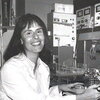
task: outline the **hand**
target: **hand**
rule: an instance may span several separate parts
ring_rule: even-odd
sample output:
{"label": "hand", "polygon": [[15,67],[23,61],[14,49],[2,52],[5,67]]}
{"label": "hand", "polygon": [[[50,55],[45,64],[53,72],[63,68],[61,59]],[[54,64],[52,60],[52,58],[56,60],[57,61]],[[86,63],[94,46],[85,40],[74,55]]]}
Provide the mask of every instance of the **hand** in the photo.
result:
{"label": "hand", "polygon": [[76,94],[80,94],[84,92],[85,91],[84,84],[82,83],[77,83],[79,82],[75,83],[69,84],[64,84],[57,86],[59,87],[59,91],[63,91],[64,94],[69,94],[67,93]]}
{"label": "hand", "polygon": [[100,92],[97,91],[97,87],[100,86],[100,85],[95,85],[97,84],[93,85],[87,88],[85,92],[82,94],[76,96],[77,100],[98,100],[96,99],[100,98]]}
{"label": "hand", "polygon": [[77,86],[78,85],[85,85],[82,83],[77,82],[77,83],[66,84],[62,84],[58,86],[59,90],[63,91],[67,91],[73,87]]}

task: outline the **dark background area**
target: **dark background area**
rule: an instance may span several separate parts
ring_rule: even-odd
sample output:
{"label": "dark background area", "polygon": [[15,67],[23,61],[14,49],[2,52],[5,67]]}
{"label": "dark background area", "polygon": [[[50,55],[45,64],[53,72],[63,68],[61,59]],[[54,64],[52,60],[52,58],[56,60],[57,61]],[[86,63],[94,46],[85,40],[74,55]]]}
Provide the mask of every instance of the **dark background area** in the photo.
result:
{"label": "dark background area", "polygon": [[74,8],[75,11],[82,8],[89,6],[92,6],[97,3],[100,3],[100,0],[73,0],[73,2],[75,9]]}

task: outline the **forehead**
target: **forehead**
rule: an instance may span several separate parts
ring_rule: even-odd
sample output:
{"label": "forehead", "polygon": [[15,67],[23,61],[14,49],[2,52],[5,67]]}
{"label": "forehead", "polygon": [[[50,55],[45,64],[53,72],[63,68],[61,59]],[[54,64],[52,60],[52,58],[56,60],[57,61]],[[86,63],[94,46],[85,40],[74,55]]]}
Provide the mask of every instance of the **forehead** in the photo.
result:
{"label": "forehead", "polygon": [[31,25],[27,24],[26,26],[23,30],[23,31],[28,30],[34,30],[32,31],[43,28],[36,22],[32,22],[34,23],[29,24]]}

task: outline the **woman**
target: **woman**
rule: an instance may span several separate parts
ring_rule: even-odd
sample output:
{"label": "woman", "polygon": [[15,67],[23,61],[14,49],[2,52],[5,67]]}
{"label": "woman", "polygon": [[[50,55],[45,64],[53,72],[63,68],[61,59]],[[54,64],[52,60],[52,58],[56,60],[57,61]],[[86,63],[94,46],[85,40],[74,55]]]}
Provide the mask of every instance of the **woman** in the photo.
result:
{"label": "woman", "polygon": [[[46,39],[47,34],[46,32],[46,28],[43,22],[40,18],[35,15],[31,14],[27,14],[22,16],[18,19],[18,20],[15,27],[13,36],[11,40],[10,44],[8,48],[9,56],[7,56],[8,61],[5,63],[1,70],[1,83],[5,92],[9,98],[13,99],[14,100],[77,100],[82,100],[81,95],[76,96],[74,95],[70,95],[62,96],[61,93],[59,93],[62,89],[63,85],[58,87],[56,86],[50,89],[49,88],[49,80],[50,76],[49,67],[40,59],[39,55],[41,51],[42,51],[47,38]],[[89,96],[92,94],[94,97],[94,93],[96,90],[92,91],[94,92],[88,93],[88,97]],[[83,100],[87,100],[83,98],[87,95],[84,92],[83,96],[82,94]],[[72,84],[67,86],[72,86]]]}

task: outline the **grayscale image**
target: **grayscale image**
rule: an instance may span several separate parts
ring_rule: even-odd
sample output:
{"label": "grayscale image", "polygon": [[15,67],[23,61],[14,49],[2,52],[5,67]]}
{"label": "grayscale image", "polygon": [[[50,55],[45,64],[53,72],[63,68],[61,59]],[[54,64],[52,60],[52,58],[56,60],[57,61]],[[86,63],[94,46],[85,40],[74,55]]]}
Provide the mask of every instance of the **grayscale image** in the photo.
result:
{"label": "grayscale image", "polygon": [[98,0],[0,0],[0,100],[100,100],[100,1]]}

